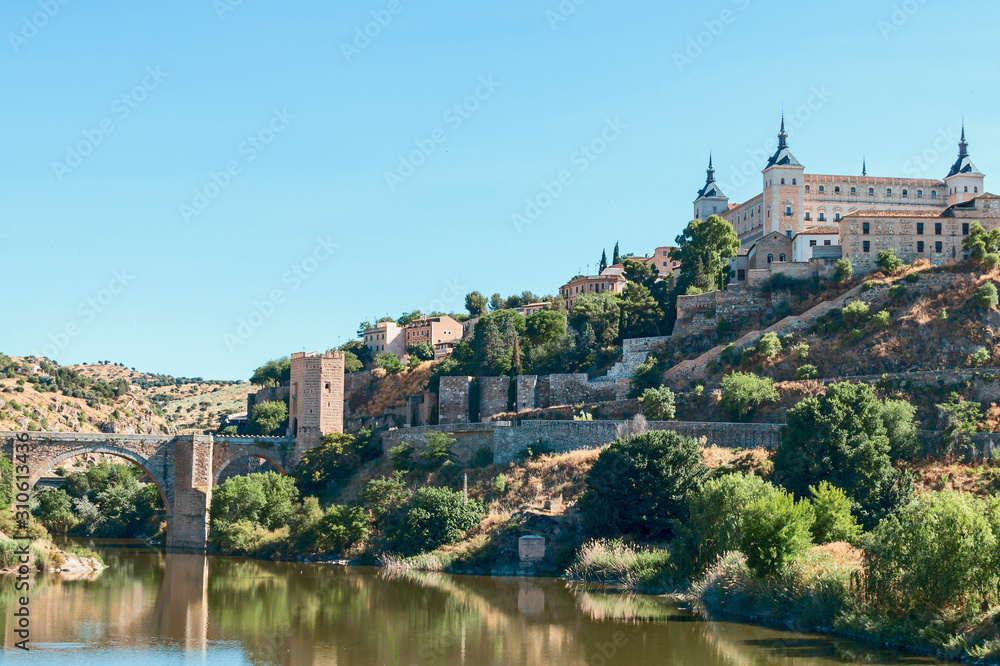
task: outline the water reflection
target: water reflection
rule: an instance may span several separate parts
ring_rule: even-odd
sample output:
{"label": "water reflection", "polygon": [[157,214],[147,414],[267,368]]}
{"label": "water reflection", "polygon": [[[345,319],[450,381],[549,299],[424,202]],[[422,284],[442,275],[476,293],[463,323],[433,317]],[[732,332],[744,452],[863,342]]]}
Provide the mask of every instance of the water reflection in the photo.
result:
{"label": "water reflection", "polygon": [[[614,664],[706,664],[710,666],[756,664],[937,663],[873,651],[854,643],[729,623],[707,623],[655,597],[611,594],[549,579],[479,578],[427,573],[384,574],[372,569],[350,569],[117,549],[101,552],[111,567],[94,581],[67,581],[53,576],[36,579],[31,603],[33,652],[29,656],[7,649],[0,655],[2,663],[58,664],[99,663],[122,659],[149,664],[276,664],[287,665],[366,664],[497,665],[501,664],[603,666]],[[15,601],[12,579],[0,580],[0,624],[8,647],[14,643],[10,619]]]}

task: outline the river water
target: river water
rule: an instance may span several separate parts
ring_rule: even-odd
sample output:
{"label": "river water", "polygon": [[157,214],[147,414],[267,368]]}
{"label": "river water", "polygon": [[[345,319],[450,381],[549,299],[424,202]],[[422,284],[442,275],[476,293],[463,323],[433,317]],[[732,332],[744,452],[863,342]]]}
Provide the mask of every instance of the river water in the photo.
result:
{"label": "river water", "polygon": [[584,589],[553,579],[497,578],[423,574],[388,576],[378,570],[175,554],[139,548],[99,548],[109,568],[92,580],[67,580],[57,575],[35,576],[30,602],[31,653],[14,650],[13,615],[17,602],[11,577],[0,577],[0,626],[5,640],[0,663],[42,665],[97,664],[101,666],[198,664],[365,665],[441,664],[454,665],[599,666],[649,664],[733,665],[934,664],[942,662],[875,650],[850,641],[772,630],[731,622],[706,622],[656,597],[614,594]]}

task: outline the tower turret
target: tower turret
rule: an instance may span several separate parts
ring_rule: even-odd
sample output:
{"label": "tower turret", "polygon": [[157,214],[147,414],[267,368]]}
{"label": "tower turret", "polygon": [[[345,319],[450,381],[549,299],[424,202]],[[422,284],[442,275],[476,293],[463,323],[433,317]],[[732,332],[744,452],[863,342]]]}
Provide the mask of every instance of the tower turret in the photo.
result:
{"label": "tower turret", "polygon": [[972,162],[969,153],[963,120],[958,158],[951,168],[945,182],[948,187],[948,204],[952,205],[970,200],[983,192],[984,176]]}
{"label": "tower turret", "polygon": [[698,192],[698,196],[694,203],[694,218],[704,220],[713,214],[721,215],[729,211],[729,200],[715,180],[715,171],[711,152],[710,156],[705,186]]}

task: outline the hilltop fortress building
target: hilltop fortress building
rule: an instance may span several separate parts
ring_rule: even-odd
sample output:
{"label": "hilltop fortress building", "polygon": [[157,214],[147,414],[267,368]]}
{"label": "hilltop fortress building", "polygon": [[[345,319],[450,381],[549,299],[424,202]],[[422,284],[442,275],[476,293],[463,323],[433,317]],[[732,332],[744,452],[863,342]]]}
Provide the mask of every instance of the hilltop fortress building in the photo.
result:
{"label": "hilltop fortress building", "polygon": [[731,223],[741,239],[742,250],[732,266],[736,274],[734,282],[753,284],[780,272],[796,278],[830,274],[836,259],[848,258],[857,271],[874,271],[878,251],[893,249],[904,263],[924,258],[937,265],[963,258],[962,241],[972,221],[979,220],[988,230],[1000,226],[1000,198],[984,191],[984,175],[972,164],[963,125],[958,157],[944,180],[868,176],[864,166],[861,176],[808,174],[790,150],[782,118],[777,150],[764,167],[762,193],[743,203],[732,205],[715,180],[715,171],[710,157],[706,183],[694,203],[694,216],[702,220],[715,213]]}

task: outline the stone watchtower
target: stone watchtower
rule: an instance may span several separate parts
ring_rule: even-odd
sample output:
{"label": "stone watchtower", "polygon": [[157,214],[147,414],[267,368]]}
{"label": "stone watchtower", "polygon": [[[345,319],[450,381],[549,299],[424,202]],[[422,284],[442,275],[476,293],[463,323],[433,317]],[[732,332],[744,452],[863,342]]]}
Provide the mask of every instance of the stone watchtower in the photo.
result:
{"label": "stone watchtower", "polygon": [[958,159],[951,168],[945,182],[948,187],[948,206],[966,202],[984,193],[984,174],[980,172],[972,162],[968,150],[968,145],[963,122]]}
{"label": "stone watchtower", "polygon": [[305,452],[322,444],[325,434],[342,433],[344,429],[344,383],[345,357],[343,352],[328,352],[324,354],[308,354],[302,352],[291,354],[289,396],[289,436],[295,439],[295,462],[301,459]]}

